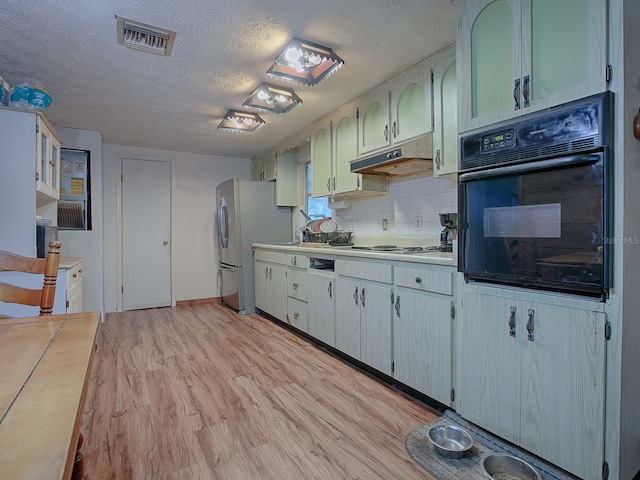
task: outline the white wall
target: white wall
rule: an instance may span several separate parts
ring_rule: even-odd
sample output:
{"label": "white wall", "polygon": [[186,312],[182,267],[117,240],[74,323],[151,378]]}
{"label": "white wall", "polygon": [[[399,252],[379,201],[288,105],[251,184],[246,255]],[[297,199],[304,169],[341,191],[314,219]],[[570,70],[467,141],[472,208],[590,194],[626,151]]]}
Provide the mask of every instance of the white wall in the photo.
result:
{"label": "white wall", "polygon": [[[389,190],[387,195],[357,199],[349,199],[350,207],[337,210],[333,213],[353,226],[356,237],[373,235],[380,236],[405,236],[438,237],[442,228],[439,222],[439,213],[446,213],[457,212],[457,194],[456,179],[440,178],[423,175],[414,175],[410,176],[390,177]],[[416,216],[420,216],[422,220],[422,230],[416,230]],[[387,230],[382,230],[382,218],[387,218]]]}
{"label": "white wall", "polygon": [[215,210],[215,186],[230,178],[250,179],[251,169],[250,159],[191,154],[110,144],[104,144],[103,186],[104,190],[105,267],[104,274],[105,308],[107,312],[117,311],[118,305],[117,287],[120,283],[117,277],[119,270],[117,252],[117,217],[120,164],[122,157],[171,161],[172,165],[172,256],[174,297],[176,301],[218,297],[216,284],[218,252],[216,247],[214,226]]}
{"label": "white wall", "polygon": [[59,237],[61,244],[61,255],[67,257],[82,257],[83,297],[83,311],[102,311],[104,318],[103,264],[104,241],[103,236],[103,196],[102,181],[103,147],[101,133],[96,131],[56,127],[56,131],[61,138],[63,148],[90,150],[90,164],[92,231],[81,231],[59,230]]}

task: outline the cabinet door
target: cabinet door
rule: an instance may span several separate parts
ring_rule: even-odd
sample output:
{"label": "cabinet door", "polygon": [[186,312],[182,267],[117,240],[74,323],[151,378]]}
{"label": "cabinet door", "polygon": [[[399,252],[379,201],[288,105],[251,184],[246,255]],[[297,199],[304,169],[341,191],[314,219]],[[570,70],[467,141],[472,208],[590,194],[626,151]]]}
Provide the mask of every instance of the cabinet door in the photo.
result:
{"label": "cabinet door", "polygon": [[66,303],[67,301],[66,313],[77,313],[83,311],[83,306],[82,302],[83,298],[82,293],[82,281],[77,281],[67,290],[66,295]]}
{"label": "cabinet door", "polygon": [[457,93],[455,47],[451,47],[440,55],[434,67],[434,127],[433,140],[434,176],[456,172],[458,168],[457,116]]}
{"label": "cabinet door", "polygon": [[317,274],[312,271],[308,275],[309,298],[308,303],[309,334],[313,337],[331,346],[335,346],[335,276],[330,275]]}
{"label": "cabinet door", "polygon": [[269,276],[269,264],[256,260],[254,263],[254,287],[255,307],[266,312],[270,312],[269,297],[270,297]]}
{"label": "cabinet door", "polygon": [[51,158],[50,160],[51,143],[52,137],[51,133],[39,116],[37,119],[37,138],[36,142],[37,148],[36,152],[37,158],[37,176],[36,187],[37,191],[46,195],[50,195],[50,174],[51,170],[50,165]]}
{"label": "cabinet door", "polygon": [[355,114],[355,107],[349,105],[344,109],[340,109],[337,113],[333,122],[333,170],[332,187],[335,194],[356,191],[360,185],[359,179],[361,175],[350,172],[350,161],[357,157],[357,120]]}
{"label": "cabinet door", "polygon": [[604,91],[607,87],[605,75],[606,59],[607,2],[600,0],[523,0],[522,21],[522,88],[524,113],[549,107]]}
{"label": "cabinet door", "polygon": [[361,360],[368,365],[385,374],[392,375],[391,367],[392,357],[392,342],[391,337],[392,331],[391,300],[392,288],[362,282],[360,286],[360,327],[361,349]]}
{"label": "cabinet door", "polygon": [[337,349],[357,359],[361,359],[360,338],[360,283],[350,280],[341,278],[336,280],[336,308],[335,331],[335,343]]}
{"label": "cabinet door", "polygon": [[331,128],[331,122],[327,121],[320,124],[312,130],[311,141],[311,159],[312,179],[311,192],[313,197],[320,197],[330,195],[332,190],[331,182],[332,176]]}
{"label": "cabinet door", "polygon": [[418,136],[431,132],[433,128],[432,121],[432,94],[431,69],[428,62],[422,62],[394,78],[391,82],[390,112],[391,116],[390,135],[392,143],[399,143]]}
{"label": "cabinet door", "polygon": [[296,177],[296,168],[297,150],[288,150],[281,154],[277,154],[277,168],[276,191],[276,204],[279,206],[297,206],[296,189],[297,184]]}
{"label": "cabinet door", "polygon": [[485,428],[514,443],[518,443],[520,436],[520,368],[519,356],[526,340],[522,340],[518,332],[524,325],[516,325],[516,337],[511,336],[509,325],[511,306],[515,307],[514,322],[518,313],[516,303],[509,300],[463,291],[461,297],[456,336],[456,409],[464,418]]}
{"label": "cabinet door", "polygon": [[288,300],[288,304],[287,323],[292,326],[304,332],[308,332],[308,312],[307,303],[297,299],[289,297]]}
{"label": "cabinet door", "polygon": [[451,299],[402,291],[396,291],[393,332],[395,369],[394,378],[446,405],[451,405],[452,372],[451,367],[452,343]]}
{"label": "cabinet door", "polygon": [[262,157],[257,157],[252,160],[252,181],[264,181],[264,161]]}
{"label": "cabinet door", "polygon": [[[522,408],[521,413],[521,434],[520,445],[582,478],[593,478],[593,472],[600,472],[603,464],[604,440],[605,351],[606,343],[604,332],[606,318],[604,314],[575,308],[528,303],[518,310],[518,323],[523,326],[518,333],[524,340],[521,367]],[[526,326],[530,309],[532,313],[533,340],[528,342]]]}
{"label": "cabinet door", "polygon": [[387,83],[382,85],[359,98],[356,103],[358,111],[358,155],[362,155],[375,150],[390,145],[389,108],[389,92]]}
{"label": "cabinet door", "polygon": [[278,319],[284,321],[286,318],[288,305],[286,267],[283,265],[274,265],[269,265],[269,280],[270,288],[269,297],[270,309],[269,313]]}
{"label": "cabinet door", "polygon": [[513,98],[516,90],[521,89],[520,81],[521,73],[521,0],[469,0],[458,7],[457,56],[457,73],[460,77],[458,85],[459,131],[463,132],[475,128],[519,115],[522,109]]}
{"label": "cabinet door", "polygon": [[265,154],[263,161],[264,161],[264,181],[272,181],[276,180],[277,176],[277,155],[276,151],[270,151]]}

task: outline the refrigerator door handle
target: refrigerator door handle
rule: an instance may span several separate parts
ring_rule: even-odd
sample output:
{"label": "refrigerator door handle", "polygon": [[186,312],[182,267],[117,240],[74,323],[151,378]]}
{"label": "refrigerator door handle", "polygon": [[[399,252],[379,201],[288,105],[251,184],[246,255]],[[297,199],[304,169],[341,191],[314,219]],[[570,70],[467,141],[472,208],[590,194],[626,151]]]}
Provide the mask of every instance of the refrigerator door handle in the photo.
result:
{"label": "refrigerator door handle", "polygon": [[229,240],[229,223],[228,208],[227,203],[225,198],[223,196],[220,201],[218,212],[218,230],[221,244],[222,248],[227,248]]}

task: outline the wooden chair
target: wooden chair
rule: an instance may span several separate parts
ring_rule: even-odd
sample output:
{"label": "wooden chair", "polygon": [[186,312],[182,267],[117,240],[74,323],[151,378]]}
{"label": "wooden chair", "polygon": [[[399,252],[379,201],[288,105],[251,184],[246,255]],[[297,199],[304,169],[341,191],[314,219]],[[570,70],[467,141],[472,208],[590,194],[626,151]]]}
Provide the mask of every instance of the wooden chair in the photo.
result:
{"label": "wooden chair", "polygon": [[8,252],[0,250],[0,271],[11,271],[38,274],[44,274],[43,289],[31,289],[0,282],[0,301],[10,303],[34,306],[40,306],[40,315],[51,315],[53,309],[60,254],[60,241],[49,242],[49,250],[46,258],[33,258],[25,257]]}

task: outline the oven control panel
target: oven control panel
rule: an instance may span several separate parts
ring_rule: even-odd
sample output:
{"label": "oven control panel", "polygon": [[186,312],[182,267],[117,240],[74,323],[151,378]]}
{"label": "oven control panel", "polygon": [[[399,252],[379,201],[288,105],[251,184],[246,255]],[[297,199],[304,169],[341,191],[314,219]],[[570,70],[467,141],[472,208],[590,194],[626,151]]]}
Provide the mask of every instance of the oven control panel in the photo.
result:
{"label": "oven control panel", "polygon": [[483,153],[498,151],[514,147],[516,143],[515,129],[506,129],[499,132],[495,132],[489,135],[482,136],[481,147]]}

